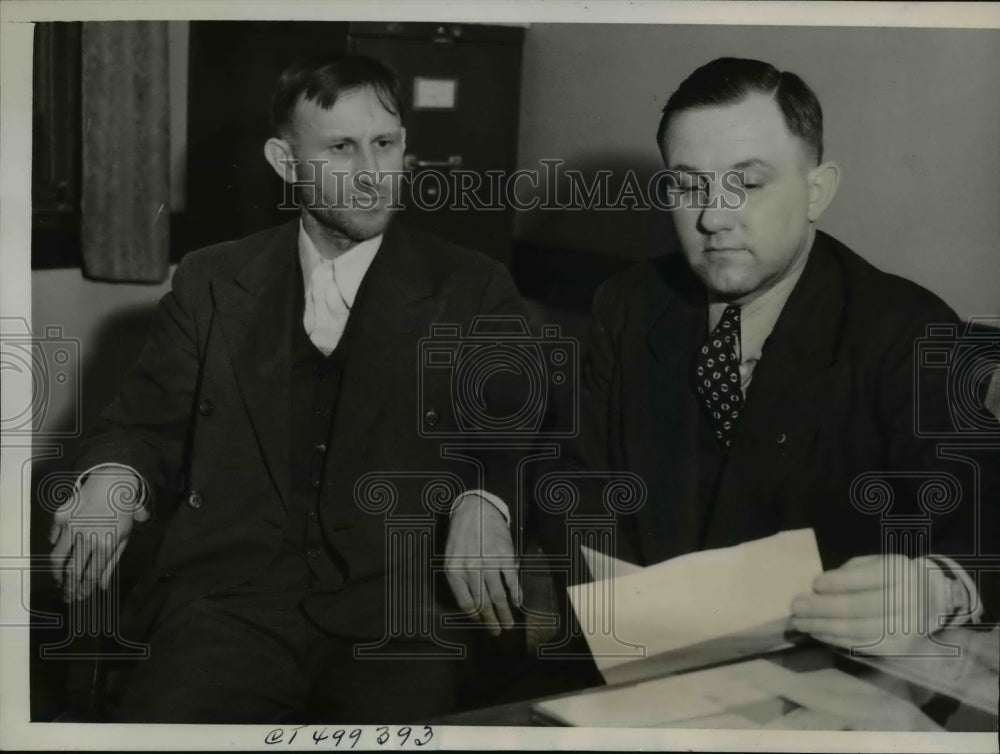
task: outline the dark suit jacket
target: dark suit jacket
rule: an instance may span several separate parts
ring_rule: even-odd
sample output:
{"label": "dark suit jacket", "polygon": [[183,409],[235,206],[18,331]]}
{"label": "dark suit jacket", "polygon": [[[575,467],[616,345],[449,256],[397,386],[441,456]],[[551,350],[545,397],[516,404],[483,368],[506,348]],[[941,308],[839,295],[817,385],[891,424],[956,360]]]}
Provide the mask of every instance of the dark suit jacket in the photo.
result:
{"label": "dark suit jacket", "polygon": [[[158,615],[196,597],[251,579],[269,565],[280,543],[290,491],[291,420],[289,379],[295,291],[300,291],[296,222],[192,253],[179,264],[169,293],[159,303],[147,344],[75,463],[82,470],[102,461],[130,464],[158,492],[153,517],[169,520],[156,563],[132,592],[125,624],[140,635]],[[388,515],[434,521],[438,526],[435,552],[442,552],[448,506],[453,498],[448,478],[467,489],[483,487],[513,501],[513,470],[495,457],[477,463],[443,459],[440,439],[419,432],[433,423],[438,431],[455,427],[448,371],[420,372],[418,344],[434,323],[454,323],[466,330],[475,314],[524,314],[514,284],[503,266],[480,254],[404,228],[394,220],[363,283],[366,306],[353,314],[351,354],[341,382],[321,506],[322,530],[343,564],[344,580],[322,606],[323,622],[340,635],[380,638],[385,630],[386,515],[376,490],[368,495],[369,510],[357,503],[355,486],[364,474],[382,474],[400,493]],[[426,483],[444,479],[444,494],[435,496]],[[447,605],[451,595],[439,588],[434,602]],[[197,492],[199,505],[191,505],[191,492]],[[439,505],[429,515],[428,500]]]}
{"label": "dark suit jacket", "polygon": [[[946,369],[914,371],[915,347],[929,323],[960,327],[956,314],[931,293],[910,282],[878,270],[831,237],[818,232],[805,269],[763,349],[731,447],[713,493],[700,486],[696,430],[704,411],[692,387],[693,357],[707,335],[707,294],[679,254],[634,267],[602,285],[595,296],[592,332],[584,368],[583,429],[566,465],[571,468],[626,470],[640,474],[648,486],[648,501],[635,513],[615,517],[618,555],[646,565],[691,551],[732,545],[792,528],[814,527],[825,568],[837,567],[855,555],[883,552],[883,531],[930,522],[933,552],[962,558],[975,552],[973,509],[982,506],[980,544],[995,555],[996,526],[995,499],[977,497],[974,465],[985,460],[970,450],[972,461],[941,457],[937,438],[918,436],[914,421],[930,427],[952,426]],[[539,515],[549,550],[560,552],[562,520]],[[605,513],[599,489],[587,492],[578,511],[598,515]],[[936,488],[956,509],[940,516],[917,499],[931,499]],[[895,499],[880,509],[880,493],[888,488]],[[919,397],[921,414],[915,417],[914,404]]]}

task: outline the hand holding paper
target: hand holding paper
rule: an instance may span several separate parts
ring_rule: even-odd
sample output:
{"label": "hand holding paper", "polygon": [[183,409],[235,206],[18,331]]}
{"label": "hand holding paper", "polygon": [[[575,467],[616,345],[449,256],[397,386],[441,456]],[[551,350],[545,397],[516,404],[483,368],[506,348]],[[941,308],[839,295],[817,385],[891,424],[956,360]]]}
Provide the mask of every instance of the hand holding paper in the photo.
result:
{"label": "hand holding paper", "polygon": [[822,569],[814,534],[811,529],[786,532],[733,547],[693,553],[623,575],[622,561],[587,555],[596,576],[613,573],[615,577],[570,587],[569,595],[596,664],[608,681],[625,679],[638,671],[635,661],[665,655],[716,641],[715,652],[728,649],[731,656],[785,646],[782,634],[793,596],[809,590]]}
{"label": "hand holding paper", "polygon": [[826,572],[817,577],[810,591],[796,597],[792,603],[793,627],[829,644],[840,647],[877,650],[881,654],[907,653],[937,628],[936,618],[947,613],[947,599],[939,587],[943,578],[939,570],[929,568],[926,559],[912,559],[898,555],[872,555],[854,558],[840,568]]}

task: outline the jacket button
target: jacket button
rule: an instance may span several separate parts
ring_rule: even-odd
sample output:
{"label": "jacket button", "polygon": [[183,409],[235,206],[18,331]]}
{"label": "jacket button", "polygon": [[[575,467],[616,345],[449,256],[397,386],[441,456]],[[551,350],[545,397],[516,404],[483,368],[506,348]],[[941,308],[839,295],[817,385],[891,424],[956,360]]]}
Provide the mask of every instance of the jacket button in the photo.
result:
{"label": "jacket button", "polygon": [[319,550],[316,548],[311,548],[307,550],[307,556],[311,559],[317,559],[320,554]]}
{"label": "jacket button", "polygon": [[777,436],[776,440],[777,444],[781,445],[786,443],[787,437],[785,433],[781,433]]}
{"label": "jacket button", "polygon": [[211,414],[213,409],[213,405],[211,401],[207,399],[204,399],[199,402],[198,409],[199,414],[203,416],[207,416]]}
{"label": "jacket button", "polygon": [[424,419],[424,424],[429,427],[435,426],[438,422],[439,418],[439,413],[434,409],[432,408],[425,412]]}
{"label": "jacket button", "polygon": [[196,490],[191,490],[187,498],[187,503],[189,507],[196,509],[200,508],[203,503],[203,497],[201,493]]}
{"label": "jacket button", "polygon": [[173,578],[173,574],[170,572],[161,572],[158,577],[161,582],[165,582],[170,580]]}

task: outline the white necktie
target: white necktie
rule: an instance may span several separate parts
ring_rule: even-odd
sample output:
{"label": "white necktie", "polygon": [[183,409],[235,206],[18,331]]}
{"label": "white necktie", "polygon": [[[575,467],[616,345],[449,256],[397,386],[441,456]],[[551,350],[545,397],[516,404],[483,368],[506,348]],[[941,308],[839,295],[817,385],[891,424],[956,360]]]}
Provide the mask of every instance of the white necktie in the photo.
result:
{"label": "white necktie", "polygon": [[306,298],[303,322],[305,330],[311,341],[327,357],[336,347],[343,333],[350,311],[336,283],[334,267],[332,260],[324,260],[314,268],[310,280],[310,289]]}

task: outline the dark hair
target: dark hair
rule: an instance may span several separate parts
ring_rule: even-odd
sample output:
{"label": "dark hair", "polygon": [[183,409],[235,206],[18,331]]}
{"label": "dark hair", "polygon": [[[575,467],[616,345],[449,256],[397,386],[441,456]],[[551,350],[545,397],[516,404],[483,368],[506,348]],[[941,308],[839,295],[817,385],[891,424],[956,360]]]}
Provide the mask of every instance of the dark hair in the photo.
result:
{"label": "dark hair", "polygon": [[663,110],[657,133],[657,145],[664,151],[664,138],[671,118],[681,111],[704,107],[724,105],[736,103],[752,92],[756,92],[773,95],[783,115],[786,125],[791,133],[803,140],[815,157],[821,163],[823,155],[823,136],[822,109],[816,95],[800,77],[793,73],[778,70],[771,64],[755,60],[724,57],[703,65],[686,78],[671,96]]}
{"label": "dark hair", "polygon": [[314,101],[325,110],[333,107],[339,97],[348,92],[368,88],[374,91],[384,108],[401,119],[403,111],[398,79],[394,72],[378,60],[370,57],[357,55],[328,55],[319,57],[297,60],[285,69],[278,80],[272,99],[271,112],[272,127],[277,135],[285,136],[291,125],[294,111],[299,100]]}

